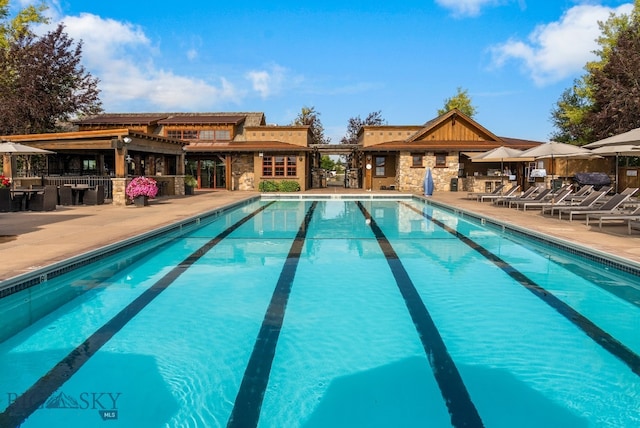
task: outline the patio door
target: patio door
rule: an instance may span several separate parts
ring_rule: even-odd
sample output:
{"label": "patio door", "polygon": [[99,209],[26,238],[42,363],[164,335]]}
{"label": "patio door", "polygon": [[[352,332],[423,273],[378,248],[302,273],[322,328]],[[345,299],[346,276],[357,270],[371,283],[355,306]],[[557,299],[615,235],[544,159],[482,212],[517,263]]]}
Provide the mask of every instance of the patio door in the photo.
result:
{"label": "patio door", "polygon": [[209,188],[213,189],[226,188],[226,169],[224,161],[217,156],[205,159],[200,159],[198,162],[198,171],[200,188]]}

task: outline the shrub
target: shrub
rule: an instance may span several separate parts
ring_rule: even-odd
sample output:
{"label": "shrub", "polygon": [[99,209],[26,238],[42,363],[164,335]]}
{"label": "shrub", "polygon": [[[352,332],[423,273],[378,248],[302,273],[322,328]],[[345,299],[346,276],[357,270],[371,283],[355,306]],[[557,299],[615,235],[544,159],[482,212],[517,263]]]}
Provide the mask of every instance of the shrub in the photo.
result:
{"label": "shrub", "polygon": [[298,182],[290,180],[274,181],[267,180],[260,182],[259,187],[259,191],[264,192],[293,192],[300,191],[300,186]]}

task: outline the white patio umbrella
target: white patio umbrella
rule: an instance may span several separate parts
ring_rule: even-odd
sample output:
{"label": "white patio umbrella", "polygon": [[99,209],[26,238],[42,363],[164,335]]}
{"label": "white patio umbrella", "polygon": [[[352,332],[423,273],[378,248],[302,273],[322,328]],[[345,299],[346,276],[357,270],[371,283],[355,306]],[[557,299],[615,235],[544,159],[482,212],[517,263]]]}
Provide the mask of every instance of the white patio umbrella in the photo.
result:
{"label": "white patio umbrella", "polygon": [[583,147],[591,149],[611,145],[640,145],[640,128],[636,128],[626,132],[603,139],[584,145]]}
{"label": "white patio umbrella", "polygon": [[[591,150],[579,146],[558,142],[548,142],[522,152],[522,157],[533,157],[536,159],[543,159],[547,158],[551,159],[551,167],[554,168],[554,158],[587,158],[595,156]],[[554,171],[552,170],[550,175],[553,175]]]}
{"label": "white patio umbrella", "polygon": [[[533,160],[533,158],[527,159],[523,158],[522,155],[523,151],[521,150],[503,146],[498,147],[471,157],[469,158],[473,162],[501,162],[501,174],[504,169],[504,162],[523,162],[529,160]],[[501,176],[501,181],[503,181],[503,174]]]}
{"label": "white patio umbrella", "polygon": [[603,156],[615,156],[615,188],[617,189],[619,177],[618,174],[618,158],[621,156],[640,156],[640,145],[626,144],[606,144],[590,150],[594,153]]}
{"label": "white patio umbrella", "polygon": [[4,141],[0,143],[0,154],[9,156],[11,176],[11,186],[14,186],[15,169],[13,159],[17,155],[43,155],[52,154],[56,153],[51,151],[28,146],[18,143],[8,141]]}

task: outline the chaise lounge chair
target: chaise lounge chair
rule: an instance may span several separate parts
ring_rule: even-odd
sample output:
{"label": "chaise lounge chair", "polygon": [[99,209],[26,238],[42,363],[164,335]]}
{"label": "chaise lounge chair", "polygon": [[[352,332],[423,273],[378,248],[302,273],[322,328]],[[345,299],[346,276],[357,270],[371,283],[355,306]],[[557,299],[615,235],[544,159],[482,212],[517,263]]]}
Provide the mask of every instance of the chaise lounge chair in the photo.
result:
{"label": "chaise lounge chair", "polygon": [[475,198],[478,202],[479,201],[481,196],[486,195],[497,195],[501,193],[505,186],[504,184],[500,184],[491,192],[469,192],[467,195],[467,199],[473,199]]}
{"label": "chaise lounge chair", "polygon": [[559,218],[561,219],[563,214],[567,213],[569,216],[569,221],[572,221],[574,216],[583,215],[585,216],[591,214],[619,214],[619,209],[632,195],[620,193],[613,196],[598,208],[597,209],[586,207],[574,207],[566,211],[559,211]]}
{"label": "chaise lounge chair", "polygon": [[520,185],[514,185],[502,194],[494,195],[485,195],[480,197],[480,202],[483,202],[492,200],[500,198],[507,196],[515,195],[518,191],[520,189]]}
{"label": "chaise lounge chair", "polygon": [[[605,192],[601,191],[595,191],[590,194],[586,197],[579,203],[575,203],[569,202],[562,204],[557,204],[553,206],[545,207],[542,208],[542,213],[543,215],[548,211],[550,215],[554,215],[554,211],[560,213],[563,211],[569,211],[573,209],[581,209],[584,207],[589,208],[596,209],[600,200],[605,196]],[[561,218],[561,214],[559,214],[559,218]]]}
{"label": "chaise lounge chair", "polygon": [[592,213],[586,215],[586,225],[589,225],[590,220],[598,220],[600,230],[602,228],[602,224],[605,220],[606,222],[615,221],[640,221],[640,205],[631,211],[615,213]]}
{"label": "chaise lounge chair", "polygon": [[507,206],[507,204],[510,200],[521,199],[532,199],[536,193],[539,189],[535,186],[531,186],[525,191],[519,195],[504,195],[501,197],[494,199],[493,202],[494,205],[498,205]]}
{"label": "chaise lounge chair", "polygon": [[515,204],[517,210],[518,209],[522,208],[523,212],[530,208],[538,209],[542,209],[553,205],[560,204],[573,192],[570,186],[566,187],[561,189],[557,192],[549,195],[544,200],[540,201],[522,201]]}

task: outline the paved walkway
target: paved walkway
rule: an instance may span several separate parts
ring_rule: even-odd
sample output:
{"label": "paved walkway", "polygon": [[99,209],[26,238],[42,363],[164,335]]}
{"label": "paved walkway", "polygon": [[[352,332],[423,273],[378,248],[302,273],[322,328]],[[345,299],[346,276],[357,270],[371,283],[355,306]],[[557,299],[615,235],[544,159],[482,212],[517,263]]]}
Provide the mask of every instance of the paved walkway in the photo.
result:
{"label": "paved walkway", "polygon": [[[117,207],[111,205],[59,207],[53,212],[34,212],[0,213],[0,281],[71,257],[192,216],[248,198],[257,194],[252,192],[213,191],[209,192],[198,192],[194,196],[163,198],[152,201],[150,207],[138,208],[133,206]],[[467,192],[436,192],[432,198],[443,203],[571,241],[640,263],[640,231],[628,236],[626,226],[606,226],[600,231],[597,226],[588,228],[582,221],[570,222],[540,215],[539,211],[524,212],[465,199]],[[306,193],[364,193],[339,187],[315,190]]]}

